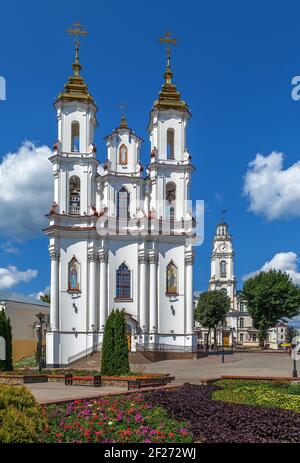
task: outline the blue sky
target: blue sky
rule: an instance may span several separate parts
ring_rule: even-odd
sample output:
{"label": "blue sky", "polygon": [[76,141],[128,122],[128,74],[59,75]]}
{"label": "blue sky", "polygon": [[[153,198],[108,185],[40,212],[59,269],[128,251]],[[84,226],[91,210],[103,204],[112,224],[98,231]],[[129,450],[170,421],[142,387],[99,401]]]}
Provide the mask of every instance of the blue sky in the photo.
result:
{"label": "blue sky", "polygon": [[[290,266],[295,281],[300,281],[298,270],[300,201],[298,160],[300,151],[300,102],[291,98],[291,79],[300,73],[299,22],[300,6],[298,2],[218,1],[161,2],[156,0],[149,3],[134,0],[107,2],[91,0],[85,5],[78,1],[53,1],[45,6],[29,0],[25,2],[7,2],[1,6],[0,42],[1,46],[0,74],[6,78],[8,99],[0,102],[0,154],[17,153],[11,166],[16,166],[22,143],[26,140],[51,147],[56,138],[56,116],[52,103],[69,76],[74,53],[72,39],[64,32],[72,22],[78,20],[89,30],[89,36],[83,40],[80,55],[85,79],[100,108],[98,115],[100,124],[96,136],[99,160],[106,159],[103,137],[116,127],[120,118],[119,104],[124,101],[128,103],[127,116],[129,125],[145,140],[142,153],[144,164],[149,158],[149,146],[146,128],[152,103],[160,90],[165,63],[165,53],[157,39],[167,30],[171,30],[179,42],[172,59],[174,81],[191,108],[193,116],[188,129],[188,147],[196,167],[192,187],[192,198],[205,200],[205,242],[197,248],[195,289],[206,290],[209,277],[209,264],[213,234],[223,208],[228,210],[227,218],[233,235],[236,254],[236,274],[241,285],[243,276],[259,269],[278,254],[276,266]],[[34,224],[23,237],[16,236],[19,222],[40,198],[38,189],[32,189],[32,179],[28,179],[28,197],[18,193],[14,202],[11,198],[20,184],[26,185],[26,172],[12,168],[6,177],[5,168],[0,173],[0,283],[25,294],[34,294],[49,285],[49,260],[46,239]],[[248,164],[255,159],[257,153],[263,154],[262,163],[270,166],[260,168],[257,178]],[[272,193],[266,195],[266,185],[257,190],[256,185],[267,177]],[[242,195],[247,170],[249,185],[249,196]],[[283,154],[283,167],[278,166],[281,156],[267,157],[274,151]],[[7,181],[12,191],[6,199]],[[25,274],[30,269],[37,272]],[[255,211],[249,211],[250,203]]]}

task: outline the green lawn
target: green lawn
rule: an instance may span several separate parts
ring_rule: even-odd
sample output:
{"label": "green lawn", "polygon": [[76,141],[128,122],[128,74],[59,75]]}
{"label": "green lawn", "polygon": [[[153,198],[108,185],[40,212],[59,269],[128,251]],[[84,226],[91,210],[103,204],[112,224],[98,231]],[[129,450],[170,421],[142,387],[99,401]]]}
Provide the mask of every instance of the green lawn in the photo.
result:
{"label": "green lawn", "polygon": [[280,381],[269,381],[235,380],[220,380],[213,383],[221,389],[213,392],[213,400],[218,400],[231,403],[246,404],[267,407],[273,407],[300,412],[300,384],[291,384],[290,382]]}

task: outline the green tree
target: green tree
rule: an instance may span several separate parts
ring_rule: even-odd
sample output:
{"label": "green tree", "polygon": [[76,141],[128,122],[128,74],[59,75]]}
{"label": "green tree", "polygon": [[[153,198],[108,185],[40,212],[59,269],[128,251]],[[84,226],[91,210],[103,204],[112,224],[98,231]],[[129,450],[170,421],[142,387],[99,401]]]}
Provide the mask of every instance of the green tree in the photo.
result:
{"label": "green tree", "polygon": [[259,345],[263,348],[268,328],[274,327],[282,317],[291,318],[299,314],[300,309],[300,289],[292,281],[288,274],[277,270],[271,270],[267,272],[261,272],[245,281],[242,292],[242,296],[245,300],[247,304],[248,310],[253,320],[254,327],[259,330]]}
{"label": "green tree", "polygon": [[[229,297],[218,290],[215,290],[202,293],[199,298],[195,312],[195,320],[199,322],[203,327],[208,328],[207,345],[208,348],[209,337],[212,329],[216,332],[217,325],[225,322],[227,312],[231,311],[230,310],[231,302]],[[216,341],[216,335],[215,338]]]}
{"label": "green tree", "polygon": [[5,339],[6,355],[6,359],[4,360],[0,360],[0,371],[10,371],[13,369],[12,356],[12,333],[11,326],[9,318],[5,314],[4,310],[0,310],[0,336],[4,338]]}
{"label": "green tree", "polygon": [[128,353],[128,346],[126,330],[126,324],[125,320],[124,311],[116,310],[114,320],[114,342],[115,374],[119,375],[128,374],[130,370],[129,366]]}
{"label": "green tree", "polygon": [[40,295],[40,300],[42,301],[50,304],[50,294],[47,293],[43,295]]}
{"label": "green tree", "polygon": [[105,324],[102,349],[101,373],[103,375],[108,375],[106,376],[114,375],[115,369],[114,343],[114,321],[115,313],[113,310],[108,317]]}

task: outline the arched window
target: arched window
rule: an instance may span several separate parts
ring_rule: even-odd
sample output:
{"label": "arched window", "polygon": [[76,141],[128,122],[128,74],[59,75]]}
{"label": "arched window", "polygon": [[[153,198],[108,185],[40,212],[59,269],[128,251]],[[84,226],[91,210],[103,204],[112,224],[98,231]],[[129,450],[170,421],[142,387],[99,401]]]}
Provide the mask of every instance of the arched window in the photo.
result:
{"label": "arched window", "polygon": [[118,192],[117,197],[117,218],[122,219],[129,219],[130,217],[130,195],[126,188],[122,187],[120,191]]}
{"label": "arched window", "polygon": [[80,291],[80,265],[75,256],[74,255],[69,264],[68,287],[69,292],[70,291]]}
{"label": "arched window", "polygon": [[130,299],[131,297],[131,271],[130,271],[125,263],[122,263],[119,267],[116,272],[116,298],[119,299]]}
{"label": "arched window", "polygon": [[171,260],[167,267],[167,273],[166,292],[168,294],[176,294],[178,293],[177,286],[177,268],[173,261]]}
{"label": "arched window", "polygon": [[119,163],[122,165],[127,165],[128,161],[128,151],[126,145],[123,144],[119,149]]}
{"label": "arched window", "polygon": [[170,159],[174,159],[174,130],[170,128],[167,131],[167,158]]}
{"label": "arched window", "polygon": [[75,121],[72,122],[71,135],[71,151],[74,152],[79,152],[80,150],[80,141],[79,137],[80,129],[79,122]]}
{"label": "arched window", "polygon": [[166,185],[166,200],[167,200],[169,204],[174,203],[174,202],[176,199],[176,184],[172,182],[168,182]]}
{"label": "arched window", "polygon": [[69,185],[69,214],[74,215],[79,215],[80,213],[80,178],[77,176],[73,176],[70,178]]}
{"label": "arched window", "polygon": [[221,277],[226,277],[227,273],[227,269],[226,268],[227,266],[226,261],[221,261],[220,264],[220,271]]}

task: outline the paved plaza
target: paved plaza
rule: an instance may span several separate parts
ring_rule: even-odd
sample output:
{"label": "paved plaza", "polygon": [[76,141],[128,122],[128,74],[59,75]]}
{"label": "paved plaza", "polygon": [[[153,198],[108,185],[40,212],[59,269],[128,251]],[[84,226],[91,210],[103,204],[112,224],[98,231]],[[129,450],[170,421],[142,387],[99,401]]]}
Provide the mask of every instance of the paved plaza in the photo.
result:
{"label": "paved plaza", "polygon": [[[226,355],[224,365],[221,361],[221,355],[217,356],[211,355],[205,358],[186,360],[172,360],[131,366],[134,371],[138,370],[149,373],[168,373],[175,377],[175,382],[171,383],[177,385],[185,382],[200,383],[203,379],[220,377],[224,375],[267,376],[279,376],[288,377],[292,376],[293,363],[291,358],[285,353],[237,353]],[[120,387],[104,386],[100,388],[79,385],[67,386],[63,383],[48,382],[50,383],[39,383],[26,385],[40,403],[58,400],[68,400],[72,399],[94,397],[107,394],[126,392],[128,388]]]}

